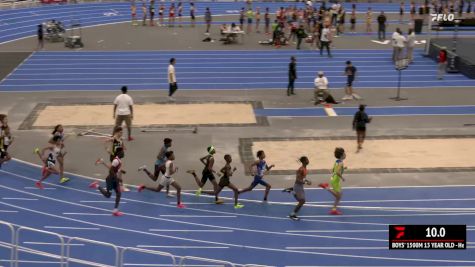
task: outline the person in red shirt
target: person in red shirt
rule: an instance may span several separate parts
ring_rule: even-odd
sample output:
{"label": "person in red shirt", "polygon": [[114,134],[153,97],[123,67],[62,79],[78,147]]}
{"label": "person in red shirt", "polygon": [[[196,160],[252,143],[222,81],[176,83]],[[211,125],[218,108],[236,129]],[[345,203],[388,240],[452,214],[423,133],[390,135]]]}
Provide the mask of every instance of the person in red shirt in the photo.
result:
{"label": "person in red shirt", "polygon": [[447,61],[447,52],[445,47],[442,47],[440,51],[439,50],[438,61],[438,73],[437,78],[441,81],[444,77],[446,71]]}

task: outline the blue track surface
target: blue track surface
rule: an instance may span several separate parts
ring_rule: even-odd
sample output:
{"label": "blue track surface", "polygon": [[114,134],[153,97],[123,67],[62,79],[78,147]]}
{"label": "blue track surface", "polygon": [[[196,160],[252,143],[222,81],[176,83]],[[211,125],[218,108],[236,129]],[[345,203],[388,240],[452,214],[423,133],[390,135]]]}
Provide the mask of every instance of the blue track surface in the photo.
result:
{"label": "blue track surface", "polygon": [[[124,22],[130,20],[130,5],[127,3],[84,3],[73,5],[45,5],[38,7],[31,8],[9,9],[0,10],[0,43],[6,42],[30,36],[36,35],[36,25],[51,19],[55,19],[61,21],[66,25],[70,24],[71,20],[80,20],[83,26],[91,26],[105,24]],[[213,15],[225,15],[236,14],[240,8],[246,5],[241,2],[222,3],[214,2],[212,3],[198,2],[196,4],[197,9],[196,14],[198,16],[203,15],[205,8],[210,7]],[[386,12],[398,12],[399,8],[399,3],[386,4],[376,3],[357,3],[357,12],[365,12],[370,5],[376,13],[383,9]],[[281,6],[286,6],[287,4],[280,3],[256,2],[252,5],[258,6],[263,10],[268,6],[273,13]],[[189,5],[184,3],[184,16],[189,16]],[[346,10],[350,10],[351,4],[345,3]],[[458,35],[474,35],[470,33],[461,33]],[[138,18],[142,15],[138,7]],[[296,3],[297,6],[303,6],[303,3]],[[166,3],[167,9],[171,3]],[[452,33],[441,33],[443,35]],[[408,10],[408,4],[405,9]]]}
{"label": "blue track surface", "polygon": [[[475,256],[472,249],[475,227],[474,186],[394,188],[363,188],[346,189],[342,204],[344,215],[337,217],[326,215],[332,199],[328,193],[317,189],[307,190],[308,205],[301,210],[303,221],[295,222],[285,217],[290,211],[294,203],[291,196],[276,190],[271,192],[269,205],[261,203],[262,190],[242,195],[245,207],[237,212],[230,205],[214,205],[209,198],[190,195],[184,196],[188,209],[178,209],[173,205],[174,200],[153,192],[135,193],[124,193],[122,208],[126,215],[118,219],[109,215],[112,203],[98,202],[105,200],[101,195],[87,188],[88,180],[74,176],[67,186],[57,185],[57,177],[51,177],[46,185],[50,190],[33,189],[34,182],[40,174],[39,168],[14,161],[6,164],[0,172],[0,213],[2,219],[13,223],[56,232],[69,236],[75,236],[116,243],[121,246],[160,246],[152,249],[166,251],[176,255],[188,255],[227,260],[238,264],[249,263],[282,266],[378,266],[475,266]],[[387,224],[468,224],[468,249],[460,251],[391,251],[387,249]],[[111,264],[112,260],[106,248],[86,245],[73,248],[73,257]],[[21,236],[22,245],[53,253],[58,251],[57,246],[27,244],[42,237],[42,242],[57,242],[37,234],[26,232]],[[166,264],[165,259],[134,255],[129,255],[126,259],[127,263],[145,264],[149,263]],[[78,230],[50,227],[71,227],[94,228],[86,230]],[[27,260],[44,260],[39,257],[24,255]],[[0,248],[0,259],[5,259],[7,251]],[[6,240],[6,231],[0,231],[0,240]],[[315,182],[321,182],[324,177],[310,177]],[[39,266],[34,264],[23,264],[20,266]],[[237,176],[233,179],[251,179]],[[181,246],[189,246],[194,248],[177,248]],[[184,177],[175,177],[180,181]],[[230,196],[228,191],[223,196]]]}
{"label": "blue track surface", "polygon": [[[366,112],[372,116],[418,116],[457,115],[475,115],[475,106],[469,106],[396,106],[392,107],[388,106],[384,107],[367,107]],[[254,112],[257,116],[280,117],[326,117],[327,115],[323,107],[316,107],[314,108],[273,108],[255,109]],[[358,107],[340,107],[332,106],[337,116],[353,116],[358,109]]]}
{"label": "blue track surface", "polygon": [[[167,71],[169,59],[174,56],[177,60],[176,67],[178,85],[181,90],[212,89],[224,90],[255,89],[273,89],[286,88],[289,57],[293,55],[297,57],[298,78],[295,86],[300,89],[313,89],[313,82],[317,71],[324,71],[330,83],[330,88],[341,89],[346,85],[346,78],[343,74],[346,60],[351,60],[358,69],[357,78],[354,84],[355,88],[397,88],[397,73],[391,60],[390,51],[380,50],[336,50],[333,58],[321,57],[314,51],[300,51],[275,50],[271,51],[209,51],[103,52],[36,52],[0,84],[0,91],[105,90],[115,90],[126,84],[133,90],[168,90]],[[422,56],[419,49],[416,53],[415,63],[403,72],[401,86],[409,88],[430,88],[442,86],[451,87],[475,87],[475,81],[460,74],[449,74],[441,81],[436,79],[436,62]]]}

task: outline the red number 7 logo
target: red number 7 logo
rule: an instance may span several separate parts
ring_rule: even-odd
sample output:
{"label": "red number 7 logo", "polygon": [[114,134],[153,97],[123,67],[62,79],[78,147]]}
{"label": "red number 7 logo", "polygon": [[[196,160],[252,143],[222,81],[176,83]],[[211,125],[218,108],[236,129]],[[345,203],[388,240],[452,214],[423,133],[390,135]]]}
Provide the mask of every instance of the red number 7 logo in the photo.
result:
{"label": "red number 7 logo", "polygon": [[395,238],[398,239],[399,239],[404,236],[405,232],[405,227],[403,226],[398,226],[400,227],[395,227],[395,230],[398,231],[398,232]]}

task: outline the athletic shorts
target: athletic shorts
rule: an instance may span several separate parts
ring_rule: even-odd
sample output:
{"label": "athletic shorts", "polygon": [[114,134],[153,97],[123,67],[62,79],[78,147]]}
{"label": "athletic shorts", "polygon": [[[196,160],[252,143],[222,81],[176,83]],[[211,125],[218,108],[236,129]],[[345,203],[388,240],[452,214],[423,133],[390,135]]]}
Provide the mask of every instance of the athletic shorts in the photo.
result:
{"label": "athletic shorts", "polygon": [[195,15],[191,15],[191,19],[194,20],[195,20]]}
{"label": "athletic shorts", "polygon": [[225,176],[223,176],[220,180],[218,185],[222,188],[229,186],[230,182],[230,181],[229,177]]}
{"label": "athletic shorts", "polygon": [[251,18],[247,19],[247,23],[250,24],[254,23],[253,22],[253,19],[249,19]]}
{"label": "athletic shorts", "polygon": [[2,148],[0,148],[0,158],[2,158],[2,159],[8,156],[8,151],[7,153],[8,145],[4,145],[4,147]]}
{"label": "athletic shorts", "polygon": [[204,171],[203,169],[201,183],[204,184],[209,180],[211,181],[215,180],[215,178],[214,174],[206,169]]}
{"label": "athletic shorts", "polygon": [[355,78],[351,76],[347,76],[347,86],[352,86],[354,79]]}
{"label": "athletic shorts", "polygon": [[49,168],[54,168],[56,163],[56,161],[48,160],[46,162],[46,167]]}
{"label": "athletic shorts", "polygon": [[339,180],[333,179],[330,182],[330,184],[332,188],[335,192],[340,193],[342,189],[341,188],[341,184]]}
{"label": "athletic shorts", "polygon": [[176,181],[171,177],[167,177],[163,175],[162,175],[160,179],[159,184],[164,187],[168,186],[174,182]]}
{"label": "athletic shorts", "polygon": [[297,199],[300,200],[305,200],[305,195],[304,186],[303,184],[299,184],[295,183],[293,189],[294,194]]}
{"label": "athletic shorts", "polygon": [[106,179],[106,187],[108,191],[115,190],[117,193],[120,189],[119,188],[119,182],[117,178],[117,177],[109,175]]}
{"label": "athletic shorts", "polygon": [[264,182],[263,177],[259,176],[255,175],[257,176],[254,176],[254,180],[251,185],[252,188],[256,187],[259,184],[265,186],[269,186],[269,185],[265,180]]}

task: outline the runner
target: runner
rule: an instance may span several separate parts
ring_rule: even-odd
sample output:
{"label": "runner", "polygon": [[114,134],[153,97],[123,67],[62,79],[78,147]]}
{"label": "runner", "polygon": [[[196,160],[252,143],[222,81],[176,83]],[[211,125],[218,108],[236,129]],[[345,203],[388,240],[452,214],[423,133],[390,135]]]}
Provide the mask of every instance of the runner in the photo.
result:
{"label": "runner", "polygon": [[335,150],[334,154],[337,159],[335,163],[332,171],[332,175],[330,183],[332,188],[329,188],[329,183],[322,183],[318,185],[321,187],[329,191],[335,198],[334,204],[332,209],[330,212],[331,215],[342,215],[341,211],[337,210],[337,207],[342,197],[341,180],[346,181],[343,177],[343,173],[346,168],[343,163],[343,160],[347,157],[343,148],[337,147]]}
{"label": "runner", "polygon": [[293,212],[290,213],[289,217],[293,220],[300,220],[300,218],[296,215],[305,203],[305,197],[304,184],[311,185],[310,181],[306,179],[307,173],[307,166],[310,162],[306,156],[302,156],[299,161],[303,165],[297,170],[296,174],[296,178],[294,186],[289,188],[284,189],[283,192],[293,193],[294,197],[298,202],[297,206],[294,208]]}
{"label": "runner", "polygon": [[[42,169],[42,175],[39,181],[34,185],[40,189],[44,189],[42,182],[52,174],[60,175],[60,171],[56,165],[59,154],[60,156],[62,145],[62,141],[60,136],[54,136],[52,140],[52,145],[51,143],[46,147],[40,150],[39,148],[35,148],[34,153],[39,156],[44,165]],[[42,156],[46,155],[46,157]]]}
{"label": "runner", "polygon": [[347,83],[345,87],[345,96],[341,99],[344,100],[350,100],[354,99],[357,100],[361,100],[362,98],[361,96],[355,93],[354,94],[353,87],[352,87],[355,77],[357,71],[356,67],[353,66],[351,61],[347,60],[349,61],[346,61],[345,74],[347,77]]}
{"label": "runner", "polygon": [[233,174],[237,169],[236,167],[232,168],[231,165],[232,159],[231,155],[227,154],[224,157],[226,164],[220,171],[223,174],[220,179],[218,186],[217,191],[203,191],[202,193],[208,194],[215,195],[215,198],[216,204],[220,204],[224,203],[223,201],[219,200],[218,196],[224,187],[227,187],[233,190],[234,194],[234,207],[235,209],[239,209],[244,207],[245,206],[239,203],[238,202],[239,191],[238,188],[232,183],[231,183],[230,179]]}
{"label": "runner", "polygon": [[61,150],[57,157],[59,165],[60,177],[60,184],[65,183],[69,181],[70,179],[64,176],[64,157],[67,153],[68,152],[64,151],[65,144],[64,146],[65,137],[63,125],[59,124],[57,125],[56,125],[52,133],[52,137],[49,142],[50,144],[54,144],[53,138],[56,136],[60,137],[61,141]]}
{"label": "runner", "polygon": [[[264,199],[262,200],[267,201],[268,195],[270,191],[271,187],[271,185],[269,184],[263,179],[265,174],[267,174],[275,165],[268,166],[265,160],[266,155],[264,151],[260,149],[257,153],[258,160],[255,161],[250,167],[250,172],[254,175],[254,179],[250,186],[240,191],[239,194],[241,194],[245,192],[251,191],[259,184],[260,184],[266,187],[265,192]],[[256,167],[257,171],[258,172],[253,172],[253,167]]]}
{"label": "runner", "polygon": [[124,151],[121,147],[116,150],[116,155],[110,164],[105,163],[102,157],[95,162],[95,166],[101,164],[107,168],[108,168],[109,172],[108,176],[106,178],[106,188],[100,187],[98,181],[93,182],[88,186],[91,188],[98,189],[106,198],[110,198],[112,194],[110,190],[114,190],[116,195],[114,208],[112,212],[112,216],[121,216],[124,214],[118,210],[120,202],[121,196],[121,192],[122,174],[126,174],[126,171],[122,169],[122,162],[121,160],[124,156]]}
{"label": "runner", "polygon": [[181,187],[172,177],[172,175],[176,173],[179,169],[174,165],[173,160],[175,160],[174,152],[172,151],[166,151],[165,155],[167,159],[165,166],[166,169],[159,182],[159,184],[157,188],[147,187],[144,185],[140,185],[138,188],[138,192],[142,192],[145,188],[152,191],[159,192],[165,187],[170,185],[174,187],[176,189],[177,193],[177,208],[185,208],[186,206],[185,205],[181,203]]}
{"label": "runner", "polygon": [[[138,169],[139,172],[144,171],[152,181],[157,181],[160,174],[160,173],[165,174],[166,170],[165,164],[167,160],[166,153],[168,150],[172,145],[172,139],[168,138],[165,138],[163,147],[160,150],[157,156],[157,159],[155,163],[154,173],[153,174],[148,170],[147,169],[146,165],[144,165]],[[169,184],[168,186],[167,184],[166,189],[167,196],[170,196],[169,191]]]}
{"label": "runner", "polygon": [[214,162],[214,156],[213,156],[216,152],[214,146],[209,146],[207,149],[208,155],[204,156],[205,157],[200,158],[200,160],[205,166],[202,172],[202,179],[200,180],[196,174],[195,170],[188,170],[187,173],[190,173],[194,178],[199,188],[196,193],[197,196],[201,196],[202,190],[208,179],[213,185],[213,191],[217,193],[218,184],[215,178],[214,173],[216,173],[213,168]]}
{"label": "runner", "polygon": [[9,146],[11,145],[13,141],[13,137],[11,135],[10,128],[8,125],[8,120],[7,115],[3,114],[0,114],[0,124],[1,122],[0,131],[0,170],[4,162],[11,160],[11,157],[7,151]]}
{"label": "runner", "polygon": [[[109,155],[110,155],[109,158],[111,162],[116,158],[118,152],[116,151],[122,151],[123,154],[122,159],[125,155],[125,151],[126,149],[124,143],[122,139],[123,131],[122,127],[118,126],[120,127],[115,127],[113,133],[112,137],[108,140],[107,140],[105,144],[105,148]],[[121,178],[119,181],[121,188],[122,191],[130,191],[129,189],[123,186],[123,181]]]}
{"label": "runner", "polygon": [[366,112],[365,111],[365,105],[360,105],[359,107],[359,111],[355,113],[352,125],[353,125],[353,130],[355,130],[357,134],[357,153],[362,149],[362,145],[364,142],[366,135],[366,124],[371,122],[372,118],[368,116]]}

